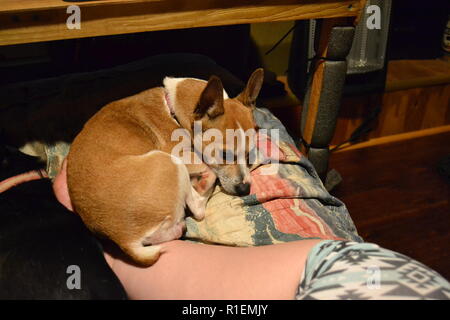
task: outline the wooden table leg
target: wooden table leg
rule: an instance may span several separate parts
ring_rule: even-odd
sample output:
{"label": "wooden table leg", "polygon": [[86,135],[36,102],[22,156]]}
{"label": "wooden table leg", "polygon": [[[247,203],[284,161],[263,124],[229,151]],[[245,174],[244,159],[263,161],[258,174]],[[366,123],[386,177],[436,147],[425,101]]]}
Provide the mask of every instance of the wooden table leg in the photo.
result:
{"label": "wooden table leg", "polygon": [[[337,19],[323,19],[320,31],[318,46],[316,52],[316,58],[314,61],[312,78],[309,82],[303,108],[302,118],[302,128],[301,128],[303,143],[301,150],[311,161],[315,167],[321,178],[325,178],[327,170],[328,156],[328,147],[334,132],[342,92],[345,80],[346,70],[346,63],[345,59],[351,47],[354,31],[353,25],[354,19],[349,19],[335,18]],[[333,43],[333,50],[329,49],[330,41],[341,41],[344,43],[338,43],[337,47],[341,46],[336,51],[336,43]]]}

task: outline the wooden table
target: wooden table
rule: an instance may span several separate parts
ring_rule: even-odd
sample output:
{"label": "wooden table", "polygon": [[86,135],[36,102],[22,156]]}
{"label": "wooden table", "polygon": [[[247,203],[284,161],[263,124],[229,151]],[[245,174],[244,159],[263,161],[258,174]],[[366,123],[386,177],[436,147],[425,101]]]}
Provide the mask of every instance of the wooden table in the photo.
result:
{"label": "wooden table", "polygon": [[[201,27],[309,19],[325,19],[320,36],[318,55],[326,56],[328,39],[332,27],[338,23],[342,23],[342,17],[354,24],[365,5],[365,0],[102,0],[82,2],[65,2],[61,0],[0,0],[0,46],[46,41],[151,31]],[[312,137],[316,120],[323,75],[322,61],[317,61],[312,84],[306,124],[303,130],[303,139],[308,143]],[[81,29],[68,29],[65,22],[69,16],[66,12],[67,6],[77,4],[81,10]]]}
{"label": "wooden table", "polygon": [[[261,22],[344,17],[354,17],[358,15],[364,1],[358,0],[281,0],[263,1],[229,0],[103,0],[83,2],[65,2],[61,0],[0,0],[0,45],[5,45],[96,36],[174,29],[239,24],[261,23]],[[81,30],[67,30],[66,23],[67,16],[66,8],[74,3],[81,8]]]}

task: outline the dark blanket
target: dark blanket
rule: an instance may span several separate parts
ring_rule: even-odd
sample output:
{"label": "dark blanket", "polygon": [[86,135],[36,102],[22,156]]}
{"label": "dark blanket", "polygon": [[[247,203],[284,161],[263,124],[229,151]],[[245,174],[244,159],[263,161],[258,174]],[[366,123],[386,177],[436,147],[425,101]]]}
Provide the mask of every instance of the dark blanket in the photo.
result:
{"label": "dark blanket", "polygon": [[[0,194],[0,299],[126,299],[126,294],[121,284],[106,262],[101,246],[84,225],[79,217],[60,205],[53,193],[50,179],[41,179],[21,184]],[[0,153],[1,173],[0,180],[18,173],[41,167],[35,160],[11,149],[7,149],[3,146]]]}
{"label": "dark blanket", "polygon": [[30,141],[40,141],[50,143],[63,141],[71,142],[87,120],[101,108],[110,102],[121,99],[153,87],[161,86],[165,76],[182,77],[191,77],[208,80],[211,75],[216,75],[220,77],[227,92],[232,96],[236,96],[244,87],[244,83],[232,75],[227,71],[205,56],[190,54],[171,54],[151,57],[128,64],[94,72],[70,74],[59,77],[19,83],[0,88],[0,132],[7,142],[16,146],[21,146]]}

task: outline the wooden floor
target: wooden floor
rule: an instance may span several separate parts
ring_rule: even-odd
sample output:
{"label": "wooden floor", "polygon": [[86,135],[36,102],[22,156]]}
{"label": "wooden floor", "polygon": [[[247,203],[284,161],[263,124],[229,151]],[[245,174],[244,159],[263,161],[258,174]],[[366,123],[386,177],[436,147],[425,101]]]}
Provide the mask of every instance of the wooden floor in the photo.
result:
{"label": "wooden floor", "polygon": [[331,193],[345,202],[361,236],[367,241],[376,243],[386,248],[408,255],[433,268],[446,278],[450,280],[450,183],[438,174],[437,167],[439,160],[446,156],[450,156],[450,132],[435,135],[336,153],[332,155],[330,167],[336,169],[343,176],[343,182]]}

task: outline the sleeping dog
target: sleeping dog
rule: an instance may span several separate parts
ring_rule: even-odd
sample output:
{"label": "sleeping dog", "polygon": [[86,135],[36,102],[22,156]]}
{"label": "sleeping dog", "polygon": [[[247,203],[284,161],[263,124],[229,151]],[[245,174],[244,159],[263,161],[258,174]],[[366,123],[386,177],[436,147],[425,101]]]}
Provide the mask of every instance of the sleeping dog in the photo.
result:
{"label": "sleeping dog", "polygon": [[[121,284],[105,260],[101,246],[86,228],[79,217],[70,212],[57,201],[53,193],[51,181],[47,179],[39,179],[18,185],[0,193],[0,299],[126,299],[126,294]],[[0,144],[0,182],[20,173],[41,168],[35,159]]]}
{"label": "sleeping dog", "polygon": [[[182,237],[184,227],[185,207],[189,208],[197,220],[204,219],[207,197],[194,190],[190,178],[192,172],[191,161],[184,162],[172,152],[176,144],[172,139],[173,133],[183,129],[190,134],[189,151],[192,143],[193,153],[204,156],[212,146],[215,151],[209,160],[222,156],[233,161],[208,161],[208,167],[217,178],[225,192],[236,195],[248,195],[250,191],[249,144],[239,151],[234,142],[240,137],[245,142],[245,132],[253,132],[256,126],[253,117],[253,109],[263,82],[263,69],[257,69],[251,76],[241,94],[234,98],[229,98],[220,79],[212,75],[208,81],[191,78],[165,78],[163,87],[152,88],[135,95],[115,101],[105,106],[90,119],[72,143],[67,159],[67,182],[69,195],[75,210],[89,229],[99,236],[113,241],[136,263],[143,266],[149,266],[156,262],[162,252],[161,243]],[[238,135],[229,140],[211,139],[197,147],[195,140],[211,132],[218,132],[223,137],[228,137],[230,130]],[[240,153],[245,161],[235,161]],[[203,128],[196,133],[196,124]]]}

